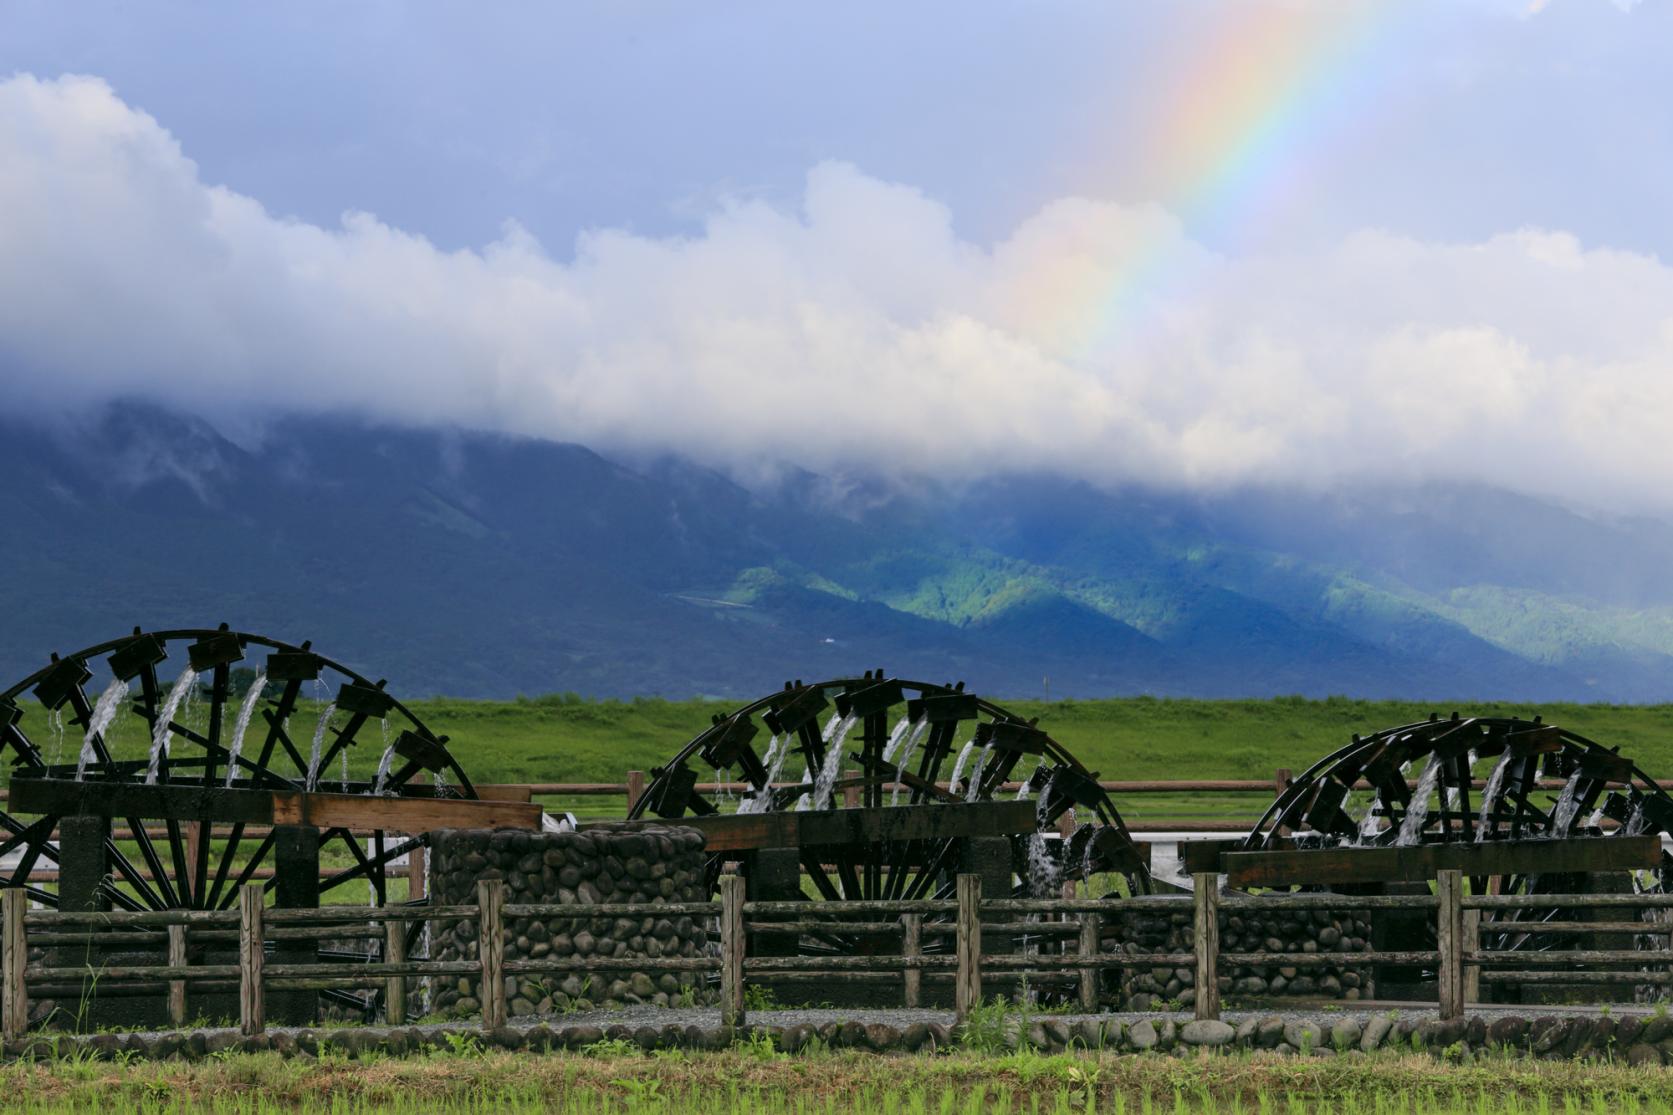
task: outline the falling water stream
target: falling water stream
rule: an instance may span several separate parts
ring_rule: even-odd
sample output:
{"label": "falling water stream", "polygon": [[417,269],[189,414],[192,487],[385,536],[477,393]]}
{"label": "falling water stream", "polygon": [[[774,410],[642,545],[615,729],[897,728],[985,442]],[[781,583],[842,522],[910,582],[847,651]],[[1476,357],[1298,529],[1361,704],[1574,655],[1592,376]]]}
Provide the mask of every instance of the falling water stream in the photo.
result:
{"label": "falling water stream", "polygon": [[840,717],[834,716],[824,732],[825,758],[814,785],[813,809],[825,809],[830,807],[834,785],[843,757],[842,749],[847,736],[859,719],[854,714]]}
{"label": "falling water stream", "polygon": [[95,742],[102,737],[113,721],[122,701],[129,693],[129,681],[122,679],[114,679],[100,695],[91,715],[80,751],[75,778],[79,781],[83,779],[87,766],[95,756]]}
{"label": "falling water stream", "polygon": [[958,755],[949,781],[949,790],[956,795],[959,782],[969,757],[974,747],[974,737],[963,746]]}
{"label": "falling water stream", "polygon": [[225,786],[229,788],[233,786],[238,770],[238,760],[241,754],[246,734],[266,684],[266,672],[258,672],[242,702],[236,719],[229,752]]}
{"label": "falling water stream", "polygon": [[330,702],[324,707],[313,734],[305,786],[306,791],[314,791],[317,787],[324,740],[330,721],[336,710],[336,702]]}
{"label": "falling water stream", "polygon": [[973,765],[965,798],[968,803],[977,801],[980,788],[983,769],[992,752],[992,744],[984,746]]}
{"label": "falling water stream", "polygon": [[1397,846],[1411,846],[1419,842],[1429,812],[1430,798],[1433,793],[1441,771],[1441,760],[1439,755],[1431,755],[1415,788],[1395,842]]}
{"label": "falling water stream", "polygon": [[1578,790],[1582,775],[1577,769],[1565,784],[1552,811],[1551,822],[1548,835],[1554,838],[1565,837],[1579,807]]}
{"label": "falling water stream", "polygon": [[895,781],[890,800],[891,806],[898,804],[902,786],[901,780],[906,772],[915,750],[930,727],[929,719],[925,717],[915,724],[904,745],[901,750],[896,769]]}
{"label": "falling water stream", "polygon": [[775,736],[770,738],[763,764],[766,774],[764,782],[759,791],[744,798],[739,805],[737,812],[741,814],[751,814],[763,812],[773,797],[772,785],[779,777],[785,757],[789,750],[789,737]]}
{"label": "falling water stream", "polygon": [[1504,789],[1504,785],[1513,756],[1512,752],[1507,748],[1493,769],[1484,788],[1477,823],[1475,838],[1477,842],[1485,841],[1496,826],[1494,816]]}
{"label": "falling water stream", "polygon": [[197,672],[188,666],[184,668],[166,697],[153,728],[153,739],[147,768],[144,778],[145,785],[155,784],[159,775],[160,763],[168,750],[168,742],[172,734],[171,725],[177,713],[193,688],[197,679]]}

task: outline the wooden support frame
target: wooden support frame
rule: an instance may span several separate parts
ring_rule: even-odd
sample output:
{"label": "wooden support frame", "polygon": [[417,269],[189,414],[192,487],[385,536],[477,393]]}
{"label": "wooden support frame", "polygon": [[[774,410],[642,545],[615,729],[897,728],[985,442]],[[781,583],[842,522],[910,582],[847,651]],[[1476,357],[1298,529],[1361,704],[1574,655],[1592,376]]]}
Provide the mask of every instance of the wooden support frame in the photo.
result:
{"label": "wooden support frame", "polygon": [[7,1042],[21,1040],[27,1027],[28,997],[25,979],[28,952],[26,931],[27,893],[22,887],[12,887],[0,892],[0,917],[3,921],[3,938],[0,942],[0,981],[3,985],[3,1016],[0,1020],[0,1034]]}
{"label": "wooden support frame", "polygon": [[239,971],[240,1011],[240,1029],[245,1036],[261,1034],[265,1028],[263,985],[264,952],[263,937],[264,890],[260,885],[246,884],[239,893],[240,929]]}
{"label": "wooden support frame", "polygon": [[1195,961],[1195,991],[1194,1016],[1200,1020],[1218,1020],[1220,1013],[1220,997],[1218,979],[1219,930],[1219,877],[1217,873],[1205,872],[1193,874],[1193,937]]}
{"label": "wooden support frame", "polygon": [[[168,966],[183,969],[188,963],[186,927],[183,923],[166,926],[168,946]],[[170,981],[168,996],[168,1010],[171,1023],[176,1026],[184,1026],[187,1016],[187,987],[184,979]]]}
{"label": "wooden support frame", "polygon": [[[1079,940],[1078,955],[1084,960],[1097,956],[1102,951],[1101,940],[1102,919],[1100,914],[1086,910],[1079,915]],[[1098,1010],[1098,971],[1090,967],[1083,967],[1079,973],[1079,1004],[1082,1011],[1092,1013]]]}
{"label": "wooden support frame", "polygon": [[1443,1021],[1463,1017],[1465,997],[1463,963],[1464,928],[1462,916],[1463,874],[1455,868],[1439,871],[1436,880],[1436,893],[1439,903],[1437,910],[1437,940],[1440,959],[1438,974],[1438,1014]]}
{"label": "wooden support frame", "polygon": [[483,1030],[494,1030],[506,1025],[507,1009],[504,981],[504,940],[503,917],[506,883],[499,879],[485,879],[478,882],[478,948],[480,968],[480,999]]}
{"label": "wooden support frame", "polygon": [[721,906],[719,932],[722,958],[721,973],[721,1018],[723,1027],[739,1027],[745,1024],[744,987],[744,958],[747,937],[744,924],[744,909],[747,881],[742,875],[728,874],[720,877]]}
{"label": "wooden support frame", "polygon": [[[1221,851],[1214,858],[1233,888],[1299,885],[1429,881],[1444,870],[1456,870],[1473,877],[1538,873],[1576,873],[1657,868],[1661,861],[1661,843],[1657,836],[1612,836],[1555,840],[1510,840],[1475,843],[1439,843],[1397,847],[1302,849],[1245,852]],[[1209,871],[1208,851],[1194,852],[1192,871]]]}
{"label": "wooden support frame", "polygon": [[[391,1026],[405,1025],[407,1013],[406,976],[392,974],[386,981],[384,992],[384,1010],[385,1024]],[[384,925],[384,948],[383,963],[391,965],[403,965],[406,961],[406,925],[401,921],[385,920]]]}
{"label": "wooden support frame", "polygon": [[702,830],[708,853],[763,849],[861,845],[980,836],[1008,836],[1035,832],[1037,827],[1036,802],[1016,800],[870,809],[805,811],[684,817],[677,823]]}
{"label": "wooden support frame", "polygon": [[980,874],[958,874],[956,881],[957,914],[956,919],[957,965],[955,983],[955,1013],[957,1023],[963,1023],[971,1010],[979,1006],[982,1000],[981,955],[981,902],[982,882]]}
{"label": "wooden support frame", "polygon": [[921,1003],[922,971],[913,962],[922,956],[922,940],[923,918],[921,914],[907,914],[902,916],[902,930],[903,934],[902,955],[907,962],[903,977],[903,1006],[909,1009],[918,1008]]}

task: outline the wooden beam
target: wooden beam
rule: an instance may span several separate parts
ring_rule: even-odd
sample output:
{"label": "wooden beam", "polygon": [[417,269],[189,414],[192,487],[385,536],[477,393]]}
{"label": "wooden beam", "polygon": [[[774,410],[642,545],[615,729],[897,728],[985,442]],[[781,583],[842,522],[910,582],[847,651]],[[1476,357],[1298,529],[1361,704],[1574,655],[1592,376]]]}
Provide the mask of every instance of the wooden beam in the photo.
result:
{"label": "wooden beam", "polygon": [[259,788],[208,786],[197,784],[118,784],[25,776],[13,778],[10,805],[17,812],[191,821],[209,819],[224,822],[309,825],[321,828],[363,828],[416,833],[442,828],[512,828],[539,830],[541,807],[500,786],[507,796],[485,800],[286,791]]}
{"label": "wooden beam", "polygon": [[352,795],[288,792],[270,792],[273,824],[307,825],[323,829],[360,825],[398,832],[423,832],[445,828],[507,828],[539,830],[542,811],[539,805],[497,800],[386,798]]}
{"label": "wooden beam", "polygon": [[1228,885],[1240,888],[1291,885],[1428,881],[1449,868],[1473,876],[1539,873],[1582,873],[1655,868],[1661,863],[1661,842],[1657,836],[1615,837],[1429,844],[1406,847],[1345,848],[1222,853],[1219,868],[1227,874]]}
{"label": "wooden beam", "polygon": [[762,848],[839,846],[978,836],[1013,835],[1037,831],[1036,803],[1029,801],[1003,801],[870,809],[848,809],[681,818],[677,823],[704,831],[707,851],[742,851]]}

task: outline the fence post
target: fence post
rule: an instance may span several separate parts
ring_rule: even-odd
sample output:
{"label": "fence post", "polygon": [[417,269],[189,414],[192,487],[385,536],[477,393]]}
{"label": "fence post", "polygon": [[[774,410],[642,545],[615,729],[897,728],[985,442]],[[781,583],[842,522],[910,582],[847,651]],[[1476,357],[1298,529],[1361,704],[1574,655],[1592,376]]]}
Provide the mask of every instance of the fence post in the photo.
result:
{"label": "fence post", "polygon": [[[1474,953],[1480,948],[1480,930],[1482,911],[1478,909],[1465,909],[1462,914],[1462,936],[1464,951]],[[1463,1002],[1466,1006],[1480,1002],[1480,964],[1466,961],[1463,968]]]}
{"label": "fence post", "polygon": [[246,884],[239,893],[240,923],[240,1011],[241,1031],[245,1036],[261,1034],[265,1026],[263,988],[264,949],[263,942],[264,888],[259,884]]}
{"label": "fence post", "polygon": [[427,896],[426,864],[426,847],[422,844],[408,850],[408,901],[417,901]]}
{"label": "fence post", "polygon": [[[404,1025],[407,1013],[406,994],[407,977],[403,975],[392,975],[386,980],[385,993],[385,1021],[387,1025],[394,1026]],[[384,962],[388,964],[404,964],[406,960],[406,922],[386,918],[384,923],[385,941]]]}
{"label": "fence post", "polygon": [[1456,869],[1438,871],[1436,880],[1437,910],[1437,938],[1439,954],[1438,977],[1438,1015],[1443,1020],[1462,1018],[1464,1014],[1464,993],[1461,957],[1463,942],[1462,909],[1462,873]]}
{"label": "fence post", "polygon": [[720,877],[721,910],[720,914],[721,984],[721,1020],[724,1027],[739,1027],[745,1024],[744,989],[744,957],[746,949],[746,937],[743,911],[747,881],[743,875],[725,874]]}
{"label": "fence post", "polygon": [[28,903],[26,890],[20,886],[7,888],[0,892],[0,919],[4,919],[3,938],[0,942],[0,968],[4,968],[0,981],[1,1008],[0,1035],[7,1041],[21,1040],[27,1027],[28,1001],[25,977],[27,962],[27,943],[25,921]]}
{"label": "fence post", "polygon": [[479,917],[478,950],[481,967],[480,996],[483,1030],[492,1030],[506,1025],[506,1002],[503,967],[504,950],[503,913],[505,882],[499,879],[485,879],[478,882],[478,905]]}
{"label": "fence post", "polygon": [[903,940],[902,955],[909,962],[904,971],[904,1007],[914,1009],[920,1006],[921,996],[922,970],[912,963],[922,956],[922,916],[918,914],[903,915]]}
{"label": "fence post", "polygon": [[982,999],[981,976],[981,927],[980,922],[981,876],[977,874],[959,874],[957,878],[957,911],[956,934],[957,966],[955,989],[956,1022],[963,1023],[971,1009],[980,1006]]}
{"label": "fence post", "polygon": [[[1083,962],[1101,952],[1101,917],[1097,912],[1085,911],[1080,914],[1079,957]],[[1081,1009],[1086,1012],[1096,1012],[1098,1008],[1098,970],[1091,967],[1082,967],[1079,972],[1079,996]]]}
{"label": "fence post", "polygon": [[1220,998],[1218,978],[1219,929],[1218,920],[1219,875],[1215,872],[1193,873],[1195,981],[1195,1018],[1201,1020],[1219,1020]]}
{"label": "fence post", "polygon": [[[186,941],[187,927],[183,924],[172,924],[167,926],[168,948],[167,964],[171,967],[184,967],[188,963]],[[168,996],[168,1010],[171,1023],[178,1028],[185,1025],[187,1011],[186,983],[184,979],[170,980]]]}
{"label": "fence post", "polygon": [[627,772],[626,781],[627,811],[630,815],[645,791],[645,773],[641,770],[631,770]]}

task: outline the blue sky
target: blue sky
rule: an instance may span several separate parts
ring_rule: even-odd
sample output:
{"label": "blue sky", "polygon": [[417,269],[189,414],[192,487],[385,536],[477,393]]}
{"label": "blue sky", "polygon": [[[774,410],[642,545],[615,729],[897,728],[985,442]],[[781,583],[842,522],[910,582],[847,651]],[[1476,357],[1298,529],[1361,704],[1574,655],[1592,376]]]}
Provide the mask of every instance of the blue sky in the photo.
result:
{"label": "blue sky", "polygon": [[[1666,510],[1673,414],[1673,224],[1666,205],[1673,179],[1673,3],[1587,0],[1360,3],[1350,0],[1202,0],[1177,4],[74,5],[1,2],[0,189],[0,375],[19,406],[141,392],[208,410],[332,407],[418,423],[447,421],[638,451],[674,449],[745,476],[787,462],[834,472],[881,459],[894,471],[947,475],[1027,467],[1172,484],[1467,479],[1602,505]],[[895,397],[897,418],[831,401],[826,433],[785,435],[771,412],[834,384],[858,401]],[[910,415],[952,406],[947,431],[919,430]]]}

